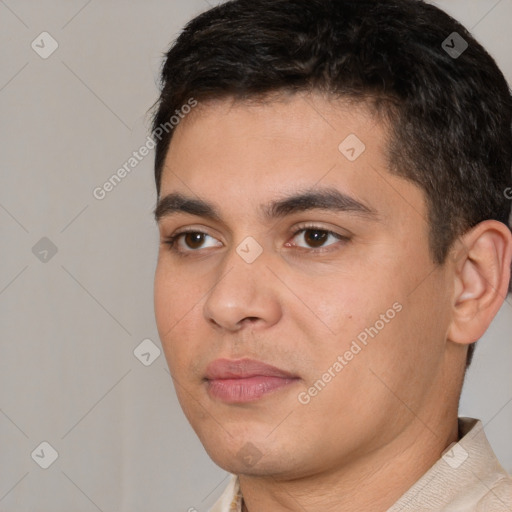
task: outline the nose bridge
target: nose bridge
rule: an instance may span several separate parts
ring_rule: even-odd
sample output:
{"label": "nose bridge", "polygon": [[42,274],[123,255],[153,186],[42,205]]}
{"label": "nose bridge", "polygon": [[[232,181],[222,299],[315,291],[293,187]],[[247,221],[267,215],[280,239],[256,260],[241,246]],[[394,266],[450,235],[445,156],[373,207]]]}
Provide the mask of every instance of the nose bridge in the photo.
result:
{"label": "nose bridge", "polygon": [[269,282],[269,271],[266,266],[270,262],[262,247],[253,237],[247,237],[238,244],[232,247],[226,255],[217,281],[208,294],[204,306],[204,314],[206,319],[230,330],[238,329],[243,320],[247,318],[258,319],[268,322],[274,322],[278,313],[278,303]]}

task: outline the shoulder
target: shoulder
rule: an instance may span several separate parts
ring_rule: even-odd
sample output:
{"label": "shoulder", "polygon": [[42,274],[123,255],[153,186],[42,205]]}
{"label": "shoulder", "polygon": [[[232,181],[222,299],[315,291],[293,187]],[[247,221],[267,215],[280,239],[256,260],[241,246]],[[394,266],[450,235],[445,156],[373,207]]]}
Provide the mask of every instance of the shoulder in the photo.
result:
{"label": "shoulder", "polygon": [[501,466],[487,440],[480,421],[468,418],[459,418],[459,425],[462,439],[448,447],[433,467],[414,484],[388,512],[416,512],[420,510],[451,512],[512,512],[512,478]]}
{"label": "shoulder", "polygon": [[482,497],[475,505],[475,512],[508,512],[512,511],[512,477],[508,475],[501,467],[501,471],[496,473],[497,481],[489,487],[487,492]]}

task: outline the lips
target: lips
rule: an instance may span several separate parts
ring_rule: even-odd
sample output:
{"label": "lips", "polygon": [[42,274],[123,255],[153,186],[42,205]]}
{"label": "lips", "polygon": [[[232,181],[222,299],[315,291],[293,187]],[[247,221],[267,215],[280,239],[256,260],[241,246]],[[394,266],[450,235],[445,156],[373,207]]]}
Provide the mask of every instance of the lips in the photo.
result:
{"label": "lips", "polygon": [[214,361],[207,366],[205,377],[207,380],[228,379],[240,379],[261,376],[287,378],[296,378],[297,376],[273,366],[264,363],[259,361],[248,359],[231,360],[225,359],[219,359]]}
{"label": "lips", "polygon": [[299,379],[296,375],[263,362],[249,359],[230,360],[226,359],[218,359],[208,365],[205,374],[207,390],[211,397],[229,403],[242,403],[257,400],[269,393],[288,386]]}

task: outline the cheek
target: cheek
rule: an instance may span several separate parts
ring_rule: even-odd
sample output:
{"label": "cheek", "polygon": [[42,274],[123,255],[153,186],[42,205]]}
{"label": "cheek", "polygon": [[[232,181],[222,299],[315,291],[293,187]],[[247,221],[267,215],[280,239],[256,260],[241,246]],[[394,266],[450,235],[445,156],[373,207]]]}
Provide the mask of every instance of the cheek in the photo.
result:
{"label": "cheek", "polygon": [[[411,343],[410,337],[414,322],[408,322],[409,315],[421,315],[422,308],[415,305],[410,306],[413,311],[409,310],[407,294],[410,289],[409,279],[391,259],[387,262],[382,259],[362,269],[362,263],[352,265],[349,271],[336,273],[327,279],[317,280],[314,294],[310,287],[302,287],[301,294],[307,292],[308,303],[320,321],[316,321],[306,328],[314,342],[312,359],[316,360],[317,371],[325,371],[336,359],[338,355],[344,355],[348,350],[347,357],[354,368],[367,368],[374,363],[385,366],[394,364],[395,356],[409,347],[404,347],[403,342]],[[319,326],[325,335],[319,336]],[[324,350],[318,351],[320,345]]]}
{"label": "cheek", "polygon": [[154,300],[155,318],[160,339],[170,368],[172,372],[179,363],[183,351],[188,345],[179,341],[187,338],[183,330],[187,323],[187,318],[194,314],[193,303],[190,302],[194,299],[188,294],[184,292],[184,281],[175,278],[175,273],[168,269],[163,265],[159,263],[156,270],[154,285]]}
{"label": "cheek", "polygon": [[182,272],[164,262],[158,262],[155,274],[154,287],[154,304],[156,321],[160,333],[164,341],[170,329],[174,330],[174,326],[178,327],[179,324],[188,317],[194,314],[204,293],[204,286],[197,286],[197,282],[193,278],[189,278]]}
{"label": "cheek", "polygon": [[204,280],[187,274],[168,265],[164,262],[157,265],[154,284],[154,305],[157,328],[168,366],[173,376],[180,381],[188,380],[197,376],[195,369],[198,363],[206,352],[204,341],[208,335],[206,331],[208,327],[204,321],[203,312],[204,303],[206,299]]}
{"label": "cheek", "polygon": [[[392,287],[388,282],[386,290],[378,281],[378,276],[373,275],[368,279],[369,272],[357,271],[349,275],[343,274],[334,275],[317,283],[314,292],[310,286],[302,290],[301,295],[307,298],[308,305],[318,319],[317,326],[323,326],[322,331],[326,331],[329,338],[333,339],[339,345],[350,344],[350,339],[379,320],[381,314],[385,314],[393,305],[399,294],[388,288]],[[395,311],[391,311],[390,316],[394,316]]]}
{"label": "cheek", "polygon": [[162,343],[164,342],[166,333],[171,327],[173,322],[174,308],[175,305],[172,299],[176,293],[176,286],[171,279],[169,279],[167,274],[159,263],[156,270],[154,284],[154,301],[155,317],[159,333]]}

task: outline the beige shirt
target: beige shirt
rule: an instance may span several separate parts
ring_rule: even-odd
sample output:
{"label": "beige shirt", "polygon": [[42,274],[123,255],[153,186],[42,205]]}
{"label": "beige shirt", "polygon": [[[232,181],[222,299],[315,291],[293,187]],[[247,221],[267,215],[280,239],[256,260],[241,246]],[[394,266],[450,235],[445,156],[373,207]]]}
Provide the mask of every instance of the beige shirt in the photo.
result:
{"label": "beige shirt", "polygon": [[[480,421],[468,418],[459,418],[460,441],[449,447],[442,456],[387,512],[512,512],[512,479],[501,466],[487,440]],[[242,512],[242,498],[237,475],[232,475],[228,486],[209,512]]]}

